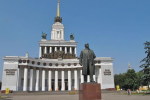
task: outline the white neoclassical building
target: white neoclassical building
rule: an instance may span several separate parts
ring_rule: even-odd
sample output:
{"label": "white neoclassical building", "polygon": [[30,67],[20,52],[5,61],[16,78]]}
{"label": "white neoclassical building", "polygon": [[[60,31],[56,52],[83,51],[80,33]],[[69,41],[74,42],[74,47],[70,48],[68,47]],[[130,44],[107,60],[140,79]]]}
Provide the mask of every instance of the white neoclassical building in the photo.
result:
{"label": "white neoclassical building", "polygon": [[[79,84],[83,82],[82,67],[79,63],[79,59],[77,57],[77,43],[74,39],[74,35],[70,35],[70,40],[68,41],[67,42],[64,38],[64,26],[62,23],[62,19],[60,16],[60,2],[58,2],[57,9],[57,14],[55,18],[54,24],[52,26],[51,37],[50,41],[46,39],[46,34],[44,33],[42,34],[42,38],[40,42],[39,43],[39,58],[35,58],[29,57],[28,53],[24,57],[18,56],[6,56],[3,58],[4,62],[3,70],[2,83],[2,90],[4,90],[7,88],[14,91],[65,91],[78,90],[79,88]],[[97,73],[93,76],[95,81],[101,84],[102,89],[114,88],[113,64],[113,59],[110,57],[97,57],[95,60],[95,67],[96,65],[95,73]],[[89,82],[89,78],[88,76],[88,80]]]}

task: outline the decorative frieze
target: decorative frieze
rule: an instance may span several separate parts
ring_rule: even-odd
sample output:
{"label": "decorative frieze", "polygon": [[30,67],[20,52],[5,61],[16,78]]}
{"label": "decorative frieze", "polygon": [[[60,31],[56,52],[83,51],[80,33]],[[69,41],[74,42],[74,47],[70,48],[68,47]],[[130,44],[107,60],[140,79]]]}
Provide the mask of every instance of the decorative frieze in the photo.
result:
{"label": "decorative frieze", "polygon": [[52,53],[43,54],[42,57],[42,58],[51,59],[56,59],[60,58],[65,59],[75,59],[76,57],[77,56],[73,53],[74,54],[70,53],[66,53],[63,51],[56,51]]}

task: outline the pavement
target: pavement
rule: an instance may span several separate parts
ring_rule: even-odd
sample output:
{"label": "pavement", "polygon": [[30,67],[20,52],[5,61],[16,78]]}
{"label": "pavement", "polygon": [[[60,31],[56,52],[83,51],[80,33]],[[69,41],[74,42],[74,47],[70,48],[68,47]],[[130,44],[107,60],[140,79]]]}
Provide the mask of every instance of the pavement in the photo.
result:
{"label": "pavement", "polygon": [[[66,95],[11,95],[4,98],[0,98],[0,100],[79,100],[78,94],[74,95],[68,95],[64,94]],[[121,94],[107,93],[103,93],[102,96],[102,100],[150,100],[150,95],[125,95]]]}

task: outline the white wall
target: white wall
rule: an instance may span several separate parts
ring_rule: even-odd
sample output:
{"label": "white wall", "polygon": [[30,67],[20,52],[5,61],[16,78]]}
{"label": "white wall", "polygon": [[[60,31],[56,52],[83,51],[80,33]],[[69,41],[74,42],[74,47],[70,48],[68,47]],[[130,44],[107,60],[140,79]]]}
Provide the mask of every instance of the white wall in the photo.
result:
{"label": "white wall", "polygon": [[[114,85],[114,76],[113,69],[113,65],[111,62],[110,64],[102,65],[101,64],[101,69],[102,83],[102,89],[115,88]],[[112,75],[105,75],[104,72],[108,72],[105,70],[110,70],[111,74]]]}
{"label": "white wall", "polygon": [[[4,61],[3,71],[2,84],[2,90],[6,90],[4,89],[9,88],[10,90],[17,91],[17,86],[18,82],[17,84],[18,72],[18,61]],[[13,75],[6,75],[6,69],[10,69],[8,70],[12,69],[16,69],[15,74]]]}

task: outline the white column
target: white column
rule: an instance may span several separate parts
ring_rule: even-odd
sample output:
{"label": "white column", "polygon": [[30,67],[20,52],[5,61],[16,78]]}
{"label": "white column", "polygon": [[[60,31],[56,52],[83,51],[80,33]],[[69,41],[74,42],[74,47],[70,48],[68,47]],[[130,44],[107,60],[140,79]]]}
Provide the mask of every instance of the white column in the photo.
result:
{"label": "white column", "polygon": [[97,71],[97,67],[95,65],[95,82],[97,82],[97,78],[98,74]]}
{"label": "white column", "polygon": [[65,55],[67,52],[67,47],[65,47]]}
{"label": "white column", "polygon": [[96,83],[96,75],[97,74],[93,75],[93,79]]}
{"label": "white column", "polygon": [[60,29],[60,40],[62,40],[62,31]]}
{"label": "white column", "polygon": [[71,70],[68,70],[68,90],[71,91]]}
{"label": "white column", "polygon": [[27,89],[28,77],[27,78],[28,74],[28,68],[26,66],[24,69],[24,78],[23,87],[23,91],[27,91]]}
{"label": "white column", "polygon": [[62,34],[62,38],[64,41],[64,29],[61,30]]}
{"label": "white column", "polygon": [[55,30],[52,31],[53,37],[54,40],[55,38]]}
{"label": "white column", "polygon": [[100,69],[101,68],[97,67],[98,73],[97,82],[100,83]]}
{"label": "white column", "polygon": [[53,30],[53,39],[55,39],[55,30]]}
{"label": "white column", "polygon": [[36,80],[35,87],[35,91],[39,91],[39,69],[37,69],[36,72]]}
{"label": "white column", "polygon": [[87,82],[90,82],[90,75],[88,75],[87,78]]}
{"label": "white column", "polygon": [[57,47],[55,47],[55,51],[57,51]]}
{"label": "white column", "polygon": [[51,82],[52,76],[52,71],[50,69],[48,72],[48,91],[52,91],[52,86]]}
{"label": "white column", "polygon": [[39,50],[39,59],[42,55],[41,50],[42,52],[42,47],[40,47]]}
{"label": "white column", "polygon": [[47,54],[47,47],[45,47],[44,53]]}
{"label": "white column", "polygon": [[99,70],[98,75],[98,83],[101,83],[102,86],[102,80],[101,69],[102,68],[98,67],[98,72]]}
{"label": "white column", "polygon": [[33,69],[30,69],[30,91],[33,91]]}
{"label": "white column", "polygon": [[55,91],[58,91],[58,72],[59,71],[55,70]]}
{"label": "white column", "polygon": [[55,41],[57,38],[57,31],[56,29],[54,35],[55,33]]}
{"label": "white column", "polygon": [[52,47],[49,47],[49,53],[52,53]]}
{"label": "white column", "polygon": [[72,54],[72,47],[70,47],[70,54]]}
{"label": "white column", "polygon": [[74,72],[74,90],[78,90],[78,85],[77,87],[78,82],[77,71],[77,69],[75,69]]}
{"label": "white column", "polygon": [[77,48],[75,46],[74,53],[77,57]]}
{"label": "white column", "polygon": [[43,69],[42,72],[42,91],[45,91],[45,69]]}
{"label": "white column", "polygon": [[82,84],[84,82],[84,78],[82,74],[82,70],[80,70],[80,74],[81,82]]}
{"label": "white column", "polygon": [[21,79],[20,72],[21,74],[21,69],[22,68],[18,67],[17,72],[17,89],[19,92],[21,85]]}
{"label": "white column", "polygon": [[97,73],[96,70],[96,66],[95,69],[95,75],[93,75],[93,79],[96,83],[96,77]]}
{"label": "white column", "polygon": [[60,51],[62,51],[62,47],[60,47]]}
{"label": "white column", "polygon": [[61,39],[63,39],[63,30],[61,30]]}
{"label": "white column", "polygon": [[64,77],[64,70],[62,70],[61,73],[61,90],[64,91],[65,90],[65,86]]}

